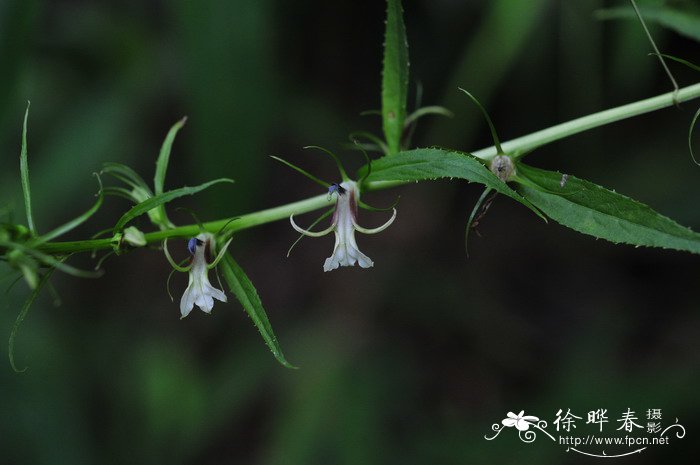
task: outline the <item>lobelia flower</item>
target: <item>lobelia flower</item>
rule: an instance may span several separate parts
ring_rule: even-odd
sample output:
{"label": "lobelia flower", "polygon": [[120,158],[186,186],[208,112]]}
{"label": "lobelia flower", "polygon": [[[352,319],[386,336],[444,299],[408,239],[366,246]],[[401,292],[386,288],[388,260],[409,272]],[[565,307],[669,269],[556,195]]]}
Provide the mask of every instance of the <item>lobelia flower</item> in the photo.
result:
{"label": "lobelia flower", "polygon": [[[217,289],[210,284],[208,276],[209,269],[215,267],[229,244],[230,240],[223,248],[216,260],[210,264],[208,258],[212,251],[214,243],[214,235],[207,233],[202,233],[188,241],[188,249],[193,258],[188,268],[177,267],[176,269],[189,272],[189,282],[180,302],[181,318],[185,318],[196,304],[204,313],[210,313],[214,305],[214,298],[222,302],[227,302],[227,298],[223,291]],[[167,252],[167,246],[165,247],[166,255],[173,266],[176,266]]]}
{"label": "lobelia flower", "polygon": [[539,417],[523,415],[525,411],[520,411],[517,415],[512,412],[507,412],[507,418],[502,420],[502,424],[507,427],[511,427],[515,426],[519,431],[527,431],[531,423],[539,421]]}
{"label": "lobelia flower", "polygon": [[326,272],[336,269],[340,266],[353,266],[357,263],[361,268],[368,268],[373,266],[373,261],[359,250],[355,238],[355,230],[364,234],[375,234],[382,231],[392,224],[396,217],[396,209],[392,207],[393,213],[390,219],[382,226],[372,229],[363,228],[357,224],[357,208],[360,194],[356,182],[347,180],[339,184],[332,184],[329,188],[329,198],[335,193],[337,197],[330,227],[325,230],[317,232],[306,230],[296,224],[292,215],[290,221],[293,228],[301,234],[312,237],[319,237],[328,235],[331,231],[335,232],[335,244],[333,253],[325,262],[323,268]]}

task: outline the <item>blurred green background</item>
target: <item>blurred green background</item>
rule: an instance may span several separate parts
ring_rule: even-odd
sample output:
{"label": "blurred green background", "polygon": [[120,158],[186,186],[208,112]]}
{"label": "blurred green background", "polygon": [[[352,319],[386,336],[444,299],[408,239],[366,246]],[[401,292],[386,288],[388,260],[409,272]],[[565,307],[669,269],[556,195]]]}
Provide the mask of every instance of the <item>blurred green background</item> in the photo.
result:
{"label": "blurred green background", "polygon": [[[279,366],[236,301],[216,305],[211,317],[196,310],[182,322],[164,287],[170,268],[160,252],[141,250],[106,261],[106,276],[94,281],[54,275],[61,306],[46,292],[37,302],[17,337],[17,361],[30,369],[19,375],[0,362],[0,464],[134,464],[149,463],[356,464],[589,463],[543,438],[527,446],[508,430],[492,443],[483,439],[508,411],[537,415],[551,423],[559,407],[585,417],[587,410],[608,408],[612,425],[621,411],[663,408],[665,425],[679,418],[689,435],[634,457],[634,463],[684,463],[692,454],[700,412],[698,258],[684,253],[616,246],[543,222],[519,205],[499,197],[472,239],[470,260],[463,253],[465,219],[481,191],[477,185],[437,182],[369,195],[373,204],[389,204],[397,193],[402,195],[397,222],[381,235],[360,237],[360,248],[376,262],[372,270],[345,269],[323,274],[322,262],[331,252],[332,238],[302,241],[289,259],[284,255],[296,236],[285,220],[239,234],[230,248],[256,285],[288,359],[302,369],[291,371]],[[14,204],[17,220],[24,221],[17,161],[25,100],[31,100],[29,151],[36,224],[42,232],[86,210],[97,188],[91,175],[107,160],[129,164],[150,180],[159,146],[169,127],[185,114],[189,117],[174,146],[166,187],[197,184],[224,175],[238,181],[177,202],[209,221],[320,194],[316,186],[267,157],[278,154],[328,179],[335,177],[333,163],[300,147],[315,143],[342,152],[348,166],[359,167],[361,158],[342,149],[351,130],[380,131],[378,118],[358,114],[378,107],[385,6],[381,1],[182,0],[158,1],[0,0],[0,198]],[[597,8],[628,5],[622,0],[405,1],[413,89],[421,81],[426,104],[443,104],[455,113],[454,119],[425,118],[416,132],[416,145],[441,145],[468,150],[491,144],[478,110],[455,88],[462,85],[482,100],[505,140],[581,115],[666,92],[671,89],[637,21],[596,21]],[[700,172],[687,153],[687,126],[699,103],[692,102],[563,140],[532,153],[529,163],[587,178],[642,201],[684,224],[700,230]],[[698,44],[672,31],[650,25],[662,50],[700,63]],[[100,213],[70,236],[78,240],[109,226],[129,205],[111,197]],[[23,282],[1,297],[0,334],[6,338],[27,291]],[[698,74],[678,65],[671,66],[681,85],[698,82]],[[172,221],[190,223],[188,214],[170,209]],[[366,214],[362,223],[379,224],[386,215]],[[179,295],[187,280],[179,274],[172,285]],[[87,268],[92,262],[87,255],[74,261]]]}

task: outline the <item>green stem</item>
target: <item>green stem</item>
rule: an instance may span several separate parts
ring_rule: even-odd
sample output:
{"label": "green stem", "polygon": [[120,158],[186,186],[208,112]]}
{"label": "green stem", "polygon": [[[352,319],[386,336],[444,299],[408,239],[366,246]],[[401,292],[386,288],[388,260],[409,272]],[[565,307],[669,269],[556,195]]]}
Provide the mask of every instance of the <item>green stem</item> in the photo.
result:
{"label": "green stem", "polygon": [[[700,97],[700,83],[680,89],[677,93],[671,92],[582,117],[502,143],[503,150],[507,153],[527,151],[581,132],[667,107]],[[324,194],[303,200],[243,215],[237,218],[228,225],[227,231],[234,232],[287,218],[293,214],[298,215],[328,206],[328,196]],[[56,255],[112,248],[112,238],[71,242],[50,242],[39,246],[40,251]],[[200,232],[199,225],[194,224],[145,234],[146,242],[157,243],[167,238],[179,237],[186,238],[195,236]],[[405,184],[399,181],[369,182],[366,187],[370,190],[385,189]],[[473,152],[474,156],[487,161],[491,160],[497,153],[496,148],[492,146]],[[204,224],[205,229],[210,232],[217,232],[232,219],[226,218]]]}
{"label": "green stem", "polygon": [[[528,151],[549,143],[601,126],[668,107],[700,97],[700,83],[681,88],[678,92],[670,92],[654,97],[606,110],[569,121],[508,141],[502,144],[504,151],[507,153]],[[486,160],[492,159],[496,154],[496,149],[492,146],[471,153],[476,157]],[[674,101],[674,95],[678,98]]]}
{"label": "green stem", "polygon": [[[243,215],[238,217],[233,221],[229,218],[209,222],[202,224],[208,232],[216,233],[228,223],[227,232],[234,232],[286,218],[293,214],[301,214],[319,209],[327,206],[329,201],[327,194],[323,194],[303,200],[280,206]],[[101,239],[67,242],[50,242],[42,245],[38,248],[45,253],[58,254],[81,252],[112,248],[112,238]],[[194,224],[145,234],[147,243],[157,243],[167,238],[187,238],[196,236],[200,231],[200,225]]]}

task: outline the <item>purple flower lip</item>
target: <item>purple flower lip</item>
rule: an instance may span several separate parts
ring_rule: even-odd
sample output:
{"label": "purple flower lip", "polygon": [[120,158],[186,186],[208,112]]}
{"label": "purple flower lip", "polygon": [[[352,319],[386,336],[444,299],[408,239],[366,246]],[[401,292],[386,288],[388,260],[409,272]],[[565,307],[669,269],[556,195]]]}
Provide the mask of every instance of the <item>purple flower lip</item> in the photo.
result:
{"label": "purple flower lip", "polygon": [[341,195],[345,194],[346,190],[341,184],[335,183],[330,186],[328,190],[328,194],[329,196],[333,194],[334,193],[338,193],[336,194]]}
{"label": "purple flower lip", "polygon": [[189,239],[187,247],[191,255],[195,255],[197,246],[201,246],[203,243],[203,241],[195,237],[196,238],[193,238]]}

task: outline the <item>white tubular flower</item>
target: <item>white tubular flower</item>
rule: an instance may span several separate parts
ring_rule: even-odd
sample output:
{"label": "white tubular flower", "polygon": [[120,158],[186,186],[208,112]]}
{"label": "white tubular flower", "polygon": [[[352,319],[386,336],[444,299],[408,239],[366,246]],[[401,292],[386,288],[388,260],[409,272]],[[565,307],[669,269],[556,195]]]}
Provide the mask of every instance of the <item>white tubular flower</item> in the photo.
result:
{"label": "white tubular flower", "polygon": [[363,228],[357,224],[357,203],[359,199],[359,189],[354,181],[346,181],[340,184],[333,184],[329,189],[329,195],[337,194],[336,206],[330,227],[323,231],[315,232],[303,229],[296,224],[292,215],[290,219],[293,228],[301,234],[312,237],[319,237],[327,235],[331,231],[335,232],[335,244],[333,253],[325,262],[323,267],[326,272],[336,269],[340,266],[353,266],[357,263],[361,268],[368,268],[373,266],[373,261],[359,250],[355,238],[355,231],[367,234],[375,234],[382,231],[392,224],[396,217],[396,211],[394,207],[392,217],[382,226],[372,229]]}
{"label": "white tubular flower", "polygon": [[210,283],[208,277],[208,269],[207,256],[211,254],[214,237],[207,233],[203,233],[189,240],[188,245],[189,252],[193,256],[191,266],[189,270],[189,284],[181,299],[180,306],[182,318],[186,317],[191,311],[195,304],[206,313],[210,313],[214,305],[214,298],[222,302],[227,302],[227,297],[222,291],[213,287]]}

